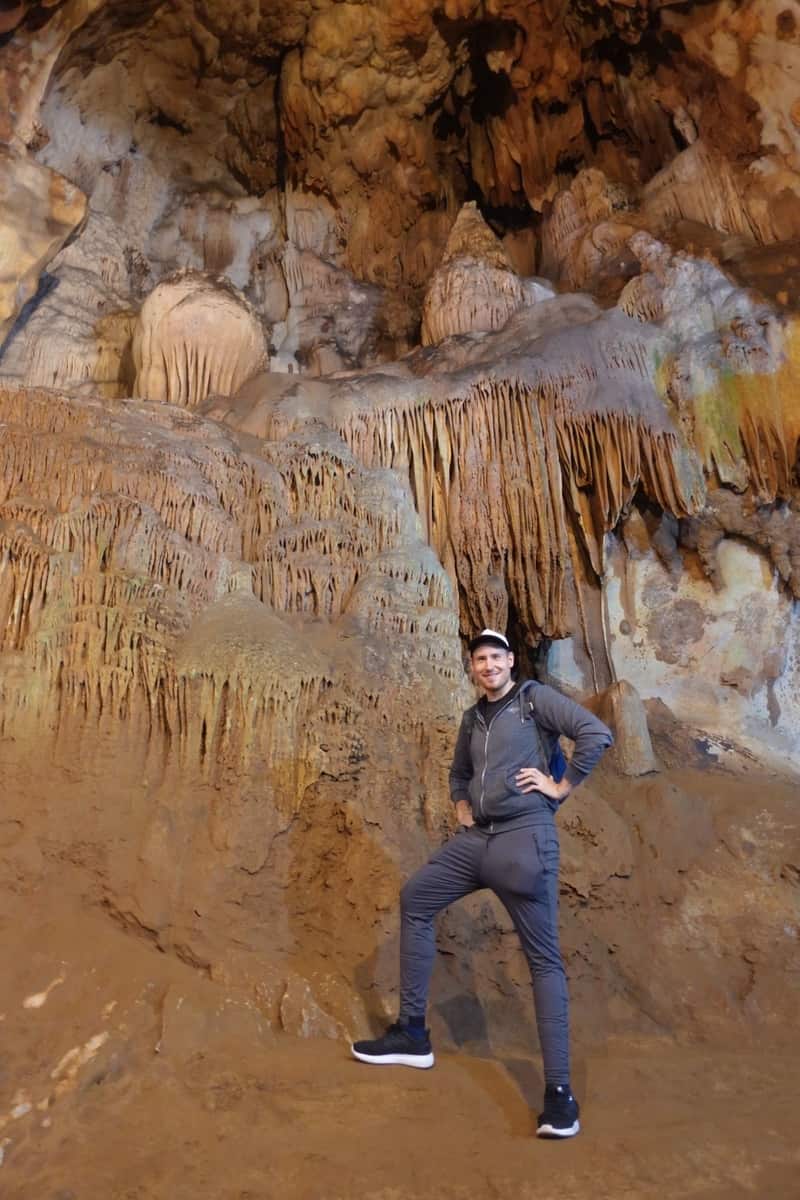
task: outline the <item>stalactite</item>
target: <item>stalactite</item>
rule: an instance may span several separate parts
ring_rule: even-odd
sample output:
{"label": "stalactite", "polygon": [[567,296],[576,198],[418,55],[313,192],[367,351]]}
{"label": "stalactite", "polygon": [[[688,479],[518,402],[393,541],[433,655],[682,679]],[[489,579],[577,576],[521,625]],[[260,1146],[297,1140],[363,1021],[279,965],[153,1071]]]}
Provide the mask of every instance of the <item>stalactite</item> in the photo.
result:
{"label": "stalactite", "polygon": [[441,644],[439,653],[426,649],[432,671],[450,677],[458,631],[452,591],[441,566],[422,541],[408,498],[392,471],[366,470],[334,433],[304,431],[262,447],[263,456],[244,453],[216,426],[178,411],[134,402],[96,402],[0,388],[0,650],[14,656],[19,669],[0,676],[3,730],[19,719],[65,721],[71,712],[95,721],[144,722],[148,735],[169,739],[181,753],[212,766],[237,756],[261,758],[286,784],[285,795],[298,798],[306,784],[295,774],[315,759],[305,731],[331,683],[325,664],[280,613],[327,622],[355,618],[369,634]]}
{"label": "stalactite", "polygon": [[649,331],[614,315],[582,325],[579,342],[573,329],[550,329],[545,354],[536,355],[537,341],[525,344],[522,319],[502,335],[496,351],[515,344],[516,355],[502,369],[477,366],[459,372],[436,369],[392,397],[387,387],[371,405],[362,391],[348,393],[342,384],[337,427],[360,461],[399,470],[407,474],[426,533],[460,592],[463,626],[468,629],[488,624],[491,582],[500,570],[510,601],[537,633],[563,637],[567,620],[563,583],[570,558],[565,500],[575,512],[594,571],[601,575],[604,534],[614,527],[640,487],[655,501],[678,516],[694,512],[703,499],[703,481],[678,425],[656,389],[659,342]]}

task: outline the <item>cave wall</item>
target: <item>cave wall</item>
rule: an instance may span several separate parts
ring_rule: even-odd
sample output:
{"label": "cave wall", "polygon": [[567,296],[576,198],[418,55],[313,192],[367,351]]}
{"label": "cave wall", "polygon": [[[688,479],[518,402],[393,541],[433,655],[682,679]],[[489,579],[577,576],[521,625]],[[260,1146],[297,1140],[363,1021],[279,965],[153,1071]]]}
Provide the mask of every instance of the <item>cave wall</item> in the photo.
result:
{"label": "cave wall", "polygon": [[[217,979],[254,989],[274,1025],[297,979],[313,979],[316,1028],[332,1032],[390,1007],[396,884],[448,829],[445,771],[458,712],[472,695],[463,673],[463,639],[484,623],[509,628],[524,662],[585,696],[629,679],[646,701],[672,708],[715,759],[742,765],[736,745],[782,766],[799,764],[797,459],[800,430],[798,119],[794,74],[800,53],[798,4],[506,3],[234,4],[66,0],[5,6],[0,16],[0,699],[0,731],[17,801],[3,840],[6,878],[26,896],[64,870],[81,897],[105,910],[119,927]],[[765,834],[756,870],[739,849],[712,934],[694,929],[691,905],[717,867],[715,836],[737,845],[738,813],[693,813],[699,849],[675,890],[666,876],[687,854],[677,831],[663,873],[653,868],[662,814],[687,815],[692,800],[655,781],[629,793],[611,773],[565,827],[568,954],[580,1004],[604,1004],[598,1029],[711,1028],[742,1017],[741,995],[764,994],[759,1021],[790,1019],[742,962],[748,943],[769,944],[779,975],[788,949],[766,929],[766,878],[782,879],[769,904],[787,903],[795,870],[778,837]],[[449,924],[445,1001],[462,998],[474,967],[482,1003],[510,1026],[526,1022],[523,979],[500,912],[479,903]],[[696,956],[719,943],[725,923],[742,923],[728,983],[699,980],[724,998],[722,1018],[686,996],[670,1010],[642,975],[648,941],[670,955],[688,928]],[[614,960],[614,907],[643,921],[642,941]],[[758,876],[742,900],[736,880]]]}

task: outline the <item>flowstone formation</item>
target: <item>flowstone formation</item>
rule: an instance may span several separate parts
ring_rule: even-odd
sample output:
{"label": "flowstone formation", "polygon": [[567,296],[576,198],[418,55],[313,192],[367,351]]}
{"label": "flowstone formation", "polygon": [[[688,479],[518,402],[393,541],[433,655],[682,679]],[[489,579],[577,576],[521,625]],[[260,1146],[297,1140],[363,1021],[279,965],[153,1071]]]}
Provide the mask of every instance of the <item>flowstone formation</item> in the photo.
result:
{"label": "flowstone formation", "polygon": [[[32,1079],[0,1099],[0,1152],[34,1138],[34,1114],[80,1099],[86,1078],[122,1076],[146,1045],[191,1070],[208,1029],[345,1037],[394,1012],[398,884],[451,829],[445,778],[459,711],[472,697],[462,661],[465,638],[484,625],[509,629],[524,669],[563,686],[605,713],[617,731],[616,751],[560,815],[565,948],[581,1035],[775,1036],[796,1026],[797,852],[790,784],[757,773],[800,768],[800,492],[800,110],[800,3],[740,3],[389,3],[56,0],[0,6],[0,735],[7,805],[0,819],[5,928],[17,930],[27,973],[0,998],[14,1044],[28,1046],[30,1012],[74,1012],[75,1043],[14,1060]],[[443,921],[434,1029],[445,1044],[528,1046],[534,1038],[525,972],[501,906],[479,897]],[[126,997],[94,1013],[81,980],[94,939]],[[680,990],[652,977],[653,954]]]}
{"label": "flowstone formation", "polygon": [[256,313],[230,285],[189,272],[162,282],[151,292],[142,306],[133,335],[134,395],[194,408],[211,395],[231,396],[264,365],[266,358],[264,331]]}

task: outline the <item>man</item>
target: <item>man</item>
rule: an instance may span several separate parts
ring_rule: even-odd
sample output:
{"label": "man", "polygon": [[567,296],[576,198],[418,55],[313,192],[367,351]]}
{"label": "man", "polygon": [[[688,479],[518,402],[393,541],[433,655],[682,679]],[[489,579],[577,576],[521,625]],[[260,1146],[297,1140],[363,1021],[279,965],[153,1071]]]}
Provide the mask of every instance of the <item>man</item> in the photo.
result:
{"label": "man", "polygon": [[[539,1137],[566,1138],[579,1133],[579,1107],[571,1092],[567,984],[558,940],[558,887],[559,845],[553,816],[559,806],[592,769],[613,739],[607,727],[588,711],[550,687],[530,681],[514,683],[510,677],[515,658],[504,634],[485,628],[469,645],[473,678],[484,693],[480,701],[463,715],[450,774],[450,788],[460,829],[404,886],[401,893],[401,990],[399,1018],[380,1039],[356,1042],[351,1051],[361,1061],[378,1065],[397,1064],[425,1068],[433,1066],[434,1057],[425,1020],[429,980],[435,956],[433,917],[450,903],[478,889],[488,887],[501,899],[514,923],[530,968],[545,1077],[545,1102],[536,1127]],[[573,758],[558,782],[548,767],[562,733],[575,742]]]}

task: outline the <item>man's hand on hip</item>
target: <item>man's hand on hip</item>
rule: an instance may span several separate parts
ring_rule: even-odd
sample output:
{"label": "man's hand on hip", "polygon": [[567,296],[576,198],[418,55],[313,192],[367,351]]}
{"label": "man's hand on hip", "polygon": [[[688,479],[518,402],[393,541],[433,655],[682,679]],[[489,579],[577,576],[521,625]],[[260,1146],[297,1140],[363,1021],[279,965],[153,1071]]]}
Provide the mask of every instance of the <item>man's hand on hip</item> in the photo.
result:
{"label": "man's hand on hip", "polygon": [[525,794],[537,791],[560,802],[564,800],[571,792],[571,786],[565,778],[557,783],[552,776],[548,775],[536,768],[523,768],[516,774],[515,781],[521,792]]}

